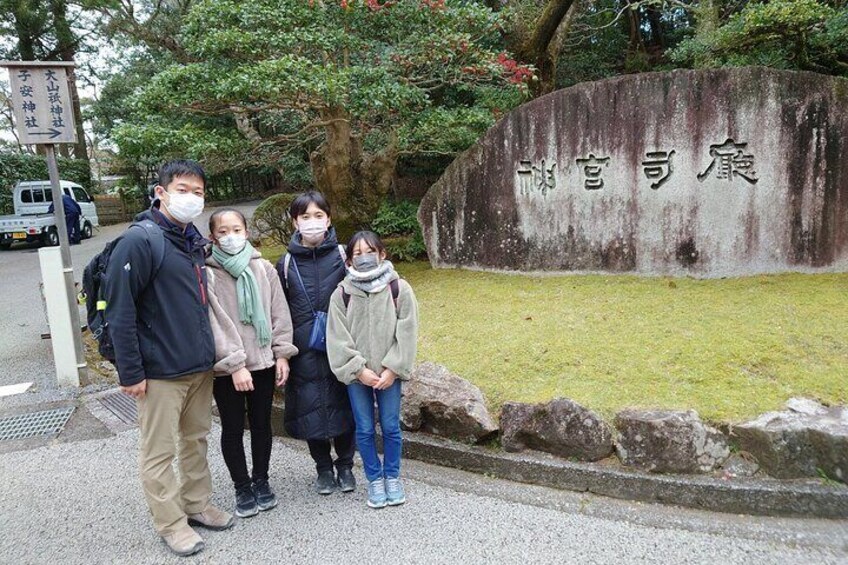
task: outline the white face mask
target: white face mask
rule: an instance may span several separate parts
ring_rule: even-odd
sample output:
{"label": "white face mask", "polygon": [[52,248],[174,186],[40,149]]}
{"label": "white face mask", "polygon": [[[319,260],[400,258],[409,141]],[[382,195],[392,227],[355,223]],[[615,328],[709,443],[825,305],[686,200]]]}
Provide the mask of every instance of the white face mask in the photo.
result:
{"label": "white face mask", "polygon": [[163,202],[171,216],[179,222],[186,224],[190,223],[202,213],[204,208],[204,198],[191,193],[168,193],[168,202]]}
{"label": "white face mask", "polygon": [[310,219],[298,221],[298,229],[304,241],[312,243],[320,242],[328,228],[328,219]]}
{"label": "white face mask", "polygon": [[247,239],[245,235],[241,234],[229,234],[218,239],[218,245],[222,251],[230,255],[235,255],[241,252],[245,247],[247,243]]}

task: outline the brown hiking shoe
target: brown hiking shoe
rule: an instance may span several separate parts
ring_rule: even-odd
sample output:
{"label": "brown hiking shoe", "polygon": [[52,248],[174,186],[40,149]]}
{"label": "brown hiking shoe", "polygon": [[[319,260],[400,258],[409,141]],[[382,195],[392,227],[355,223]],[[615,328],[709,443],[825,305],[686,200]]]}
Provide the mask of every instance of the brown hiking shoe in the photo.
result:
{"label": "brown hiking shoe", "polygon": [[162,540],[174,554],[181,556],[188,556],[199,552],[204,549],[205,544],[202,538],[189,526],[185,526],[172,533],[162,536]]}
{"label": "brown hiking shoe", "polygon": [[213,530],[225,530],[231,528],[234,524],[234,519],[232,515],[216,508],[210,504],[204,511],[198,514],[192,514],[188,515],[188,524],[203,527]]}

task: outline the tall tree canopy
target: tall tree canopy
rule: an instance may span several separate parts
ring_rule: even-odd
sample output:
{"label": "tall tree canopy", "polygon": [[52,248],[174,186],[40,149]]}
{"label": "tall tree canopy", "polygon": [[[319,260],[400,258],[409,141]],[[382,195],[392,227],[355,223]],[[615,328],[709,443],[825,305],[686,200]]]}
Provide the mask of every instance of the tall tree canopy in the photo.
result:
{"label": "tall tree canopy", "polygon": [[330,2],[291,0],[203,0],[193,5],[180,28],[181,47],[188,62],[175,62],[157,74],[136,101],[135,115],[118,129],[115,136],[123,151],[149,145],[151,137],[163,137],[163,144],[182,139],[206,153],[218,155],[230,166],[255,162],[284,163],[286,155],[307,149],[315,186],[330,195],[355,220],[368,220],[387,192],[400,155],[406,152],[452,152],[463,149],[494,123],[499,108],[510,107],[525,93],[533,71],[517,63],[500,46],[500,22],[498,14],[477,3],[452,3],[436,0],[399,2],[357,1]]}

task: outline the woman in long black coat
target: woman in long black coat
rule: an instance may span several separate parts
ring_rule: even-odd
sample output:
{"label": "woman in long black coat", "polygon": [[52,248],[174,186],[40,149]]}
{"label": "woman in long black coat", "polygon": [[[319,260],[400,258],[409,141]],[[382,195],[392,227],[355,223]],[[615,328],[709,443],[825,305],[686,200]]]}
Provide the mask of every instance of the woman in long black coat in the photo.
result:
{"label": "woman in long black coat", "polygon": [[[307,192],[295,198],[290,207],[290,214],[297,230],[289,243],[288,252],[276,265],[288,300],[294,331],[294,343],[300,353],[289,360],[291,372],[285,388],[285,426],[287,433],[293,437],[306,440],[317,470],[316,491],[320,494],[330,494],[339,487],[344,493],[355,490],[355,480],[351,470],[355,448],[354,423],[346,387],[337,380],[331,370],[326,353],[309,347],[315,312],[327,312],[330,297],[346,273],[344,258],[331,223],[330,206],[319,192]],[[331,445],[335,447],[336,461],[332,460]],[[335,465],[337,476],[332,472]]]}

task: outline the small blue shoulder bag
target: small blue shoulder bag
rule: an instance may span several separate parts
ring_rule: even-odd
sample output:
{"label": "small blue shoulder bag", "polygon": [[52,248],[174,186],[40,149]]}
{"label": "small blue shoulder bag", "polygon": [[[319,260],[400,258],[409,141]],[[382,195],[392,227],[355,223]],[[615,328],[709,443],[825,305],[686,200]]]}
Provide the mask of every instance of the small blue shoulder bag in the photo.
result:
{"label": "small blue shoulder bag", "polygon": [[315,310],[312,301],[300,275],[296,260],[292,256],[291,261],[294,267],[295,272],[306,297],[313,315],[313,324],[308,344],[310,349],[322,352],[326,352],[326,344],[327,312]]}

